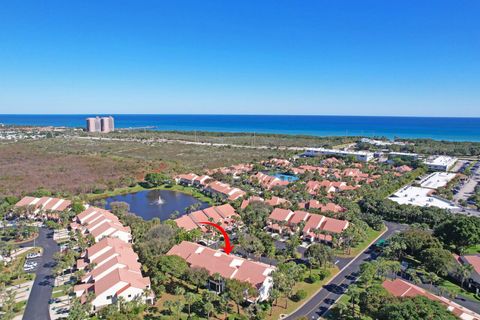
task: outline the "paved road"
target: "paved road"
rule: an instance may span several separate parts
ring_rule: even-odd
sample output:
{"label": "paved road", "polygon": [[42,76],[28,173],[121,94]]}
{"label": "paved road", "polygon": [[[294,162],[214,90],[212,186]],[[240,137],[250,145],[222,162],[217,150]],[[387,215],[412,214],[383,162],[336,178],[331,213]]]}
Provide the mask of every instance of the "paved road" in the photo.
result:
{"label": "paved road", "polygon": [[[36,272],[36,276],[28,302],[24,314],[23,319],[28,320],[50,320],[49,309],[49,300],[52,294],[54,277],[52,275],[52,269],[54,265],[53,254],[59,250],[57,243],[53,239],[53,231],[46,228],[40,228],[39,237],[35,240],[35,245],[43,248],[43,255],[39,261],[39,266]],[[33,246],[33,241],[21,245],[22,247]]]}
{"label": "paved road", "polygon": [[[343,294],[350,284],[351,285],[359,275],[360,265],[368,261],[376,259],[377,257],[372,247],[368,248],[339,273],[330,283],[326,285],[305,304],[292,314],[284,319],[293,320],[306,315],[308,319],[317,319],[325,314],[329,309]],[[394,223],[386,222],[388,229],[381,237],[380,239],[386,239],[398,232],[407,228],[408,226]],[[348,263],[346,258],[337,264],[341,268]]]}

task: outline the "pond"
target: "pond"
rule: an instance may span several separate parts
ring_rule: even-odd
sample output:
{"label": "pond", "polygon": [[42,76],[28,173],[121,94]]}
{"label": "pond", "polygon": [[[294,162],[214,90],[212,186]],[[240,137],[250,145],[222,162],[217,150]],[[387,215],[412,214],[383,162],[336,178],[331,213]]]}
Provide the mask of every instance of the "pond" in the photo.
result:
{"label": "pond", "polygon": [[181,215],[185,214],[186,208],[194,204],[199,203],[200,205],[199,210],[208,207],[208,204],[201,201],[190,195],[181,192],[168,190],[147,190],[134,193],[110,197],[105,199],[107,203],[107,209],[110,209],[110,203],[118,201],[127,202],[130,206],[130,211],[147,220],[157,217],[161,220],[169,219],[171,215],[174,211],[179,211]]}
{"label": "pond", "polygon": [[281,173],[276,173],[272,175],[272,176],[276,177],[283,181],[294,182],[298,180],[299,178],[297,176],[289,174]]}

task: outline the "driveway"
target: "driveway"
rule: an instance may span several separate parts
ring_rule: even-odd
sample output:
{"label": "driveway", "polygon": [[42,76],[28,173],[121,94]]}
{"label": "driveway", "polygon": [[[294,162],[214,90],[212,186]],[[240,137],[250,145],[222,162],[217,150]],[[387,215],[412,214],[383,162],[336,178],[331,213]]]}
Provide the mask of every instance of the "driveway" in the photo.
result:
{"label": "driveway", "polygon": [[[39,235],[34,244],[43,248],[43,254],[39,261],[35,280],[26,307],[23,318],[29,320],[50,320],[49,309],[49,301],[51,297],[53,286],[53,282],[54,278],[52,274],[52,269],[54,266],[53,254],[59,250],[57,243],[53,239],[53,231],[43,227],[39,229]],[[33,246],[33,241],[20,245],[23,247]]]}
{"label": "driveway", "polygon": [[[327,284],[308,301],[298,309],[287,317],[284,319],[292,320],[305,316],[309,319],[317,319],[325,314],[346,291],[349,286],[354,283],[359,275],[360,265],[369,261],[375,260],[378,256],[373,249],[373,244],[357,257],[348,261],[348,259],[343,259],[337,263],[342,270]],[[399,232],[408,228],[408,226],[395,223],[386,222],[388,229],[379,239],[386,239]]]}

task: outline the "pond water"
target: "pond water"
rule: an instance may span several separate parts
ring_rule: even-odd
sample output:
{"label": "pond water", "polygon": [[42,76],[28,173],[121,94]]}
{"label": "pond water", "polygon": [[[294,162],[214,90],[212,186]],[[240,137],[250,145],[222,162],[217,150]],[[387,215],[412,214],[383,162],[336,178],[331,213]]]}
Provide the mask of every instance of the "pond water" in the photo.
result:
{"label": "pond water", "polygon": [[157,217],[161,220],[169,219],[171,215],[174,211],[179,211],[181,215],[185,214],[185,209],[193,204],[200,203],[200,209],[208,208],[208,204],[201,201],[190,195],[176,191],[164,190],[147,190],[134,193],[110,197],[105,199],[107,203],[107,209],[110,209],[110,203],[118,201],[127,202],[130,206],[130,211],[147,220]]}
{"label": "pond water", "polygon": [[294,182],[298,180],[299,178],[297,176],[289,174],[280,173],[276,173],[272,175],[278,178],[283,181]]}

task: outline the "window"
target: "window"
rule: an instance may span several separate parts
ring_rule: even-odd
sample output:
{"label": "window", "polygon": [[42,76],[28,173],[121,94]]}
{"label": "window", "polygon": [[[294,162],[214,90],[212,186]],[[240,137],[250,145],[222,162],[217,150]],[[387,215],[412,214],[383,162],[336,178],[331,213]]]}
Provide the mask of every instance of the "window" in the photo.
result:
{"label": "window", "polygon": [[111,300],[112,298],[112,296],[107,296],[106,298],[107,300]]}

